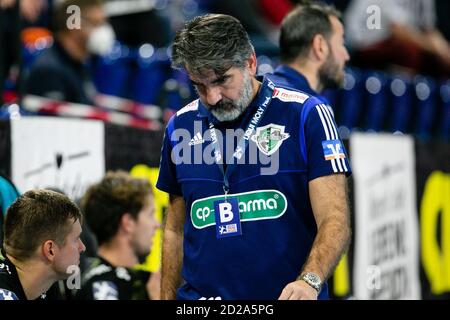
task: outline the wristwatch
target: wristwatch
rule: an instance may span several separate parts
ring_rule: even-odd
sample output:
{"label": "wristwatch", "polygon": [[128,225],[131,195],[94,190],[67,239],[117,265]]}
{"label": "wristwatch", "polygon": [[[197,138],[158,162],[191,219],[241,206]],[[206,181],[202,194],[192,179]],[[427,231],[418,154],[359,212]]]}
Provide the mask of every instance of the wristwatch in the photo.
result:
{"label": "wristwatch", "polygon": [[301,276],[301,280],[305,281],[306,283],[312,287],[313,287],[319,294],[322,286],[322,281],[320,277],[316,274],[312,272],[307,272]]}

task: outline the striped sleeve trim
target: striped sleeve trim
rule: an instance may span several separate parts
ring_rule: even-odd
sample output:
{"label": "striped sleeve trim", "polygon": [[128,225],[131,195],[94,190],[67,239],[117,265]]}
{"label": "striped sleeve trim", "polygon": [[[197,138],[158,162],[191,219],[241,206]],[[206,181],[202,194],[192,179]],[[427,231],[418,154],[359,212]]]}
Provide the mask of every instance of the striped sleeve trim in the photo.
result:
{"label": "striped sleeve trim", "polygon": [[[338,133],[334,122],[333,117],[329,109],[324,104],[316,105],[316,109],[320,118],[325,134],[327,140],[339,140]],[[338,159],[330,159],[334,174],[335,173],[344,172],[349,172],[344,158],[340,158]]]}

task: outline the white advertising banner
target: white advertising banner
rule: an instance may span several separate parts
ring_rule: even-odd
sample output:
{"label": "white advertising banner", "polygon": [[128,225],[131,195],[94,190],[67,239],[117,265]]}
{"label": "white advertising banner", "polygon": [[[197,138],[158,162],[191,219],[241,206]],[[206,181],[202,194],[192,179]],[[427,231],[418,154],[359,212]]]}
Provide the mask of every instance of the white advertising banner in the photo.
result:
{"label": "white advertising banner", "polygon": [[388,134],[353,134],[350,139],[351,157],[354,182],[355,204],[355,235],[354,270],[353,277],[355,299],[420,299],[418,214],[417,213],[414,144],[413,138],[406,136],[395,136]]}
{"label": "white advertising banner", "polygon": [[22,193],[33,188],[56,188],[64,192],[73,199],[77,199],[81,197],[89,185],[100,180],[105,172],[104,145],[104,122],[78,119],[64,119],[53,117],[39,117],[22,118],[11,122],[12,164],[12,179]]}

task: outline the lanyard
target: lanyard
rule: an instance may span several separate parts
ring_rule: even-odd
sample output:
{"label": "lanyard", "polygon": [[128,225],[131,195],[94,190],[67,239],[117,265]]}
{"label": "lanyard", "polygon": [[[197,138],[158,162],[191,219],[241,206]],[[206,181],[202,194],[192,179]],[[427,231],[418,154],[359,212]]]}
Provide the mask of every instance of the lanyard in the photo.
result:
{"label": "lanyard", "polygon": [[[264,102],[258,107],[246,128],[243,137],[239,141],[233,155],[234,158],[239,159],[244,155],[249,143],[249,140],[254,131],[258,126],[264,115],[272,99],[274,89],[273,85],[270,81],[268,84],[263,83],[264,88],[261,95],[265,97]],[[223,187],[225,194],[225,200],[229,189],[229,179],[237,164],[234,160],[228,165],[226,170],[224,170],[222,153],[221,153],[219,144],[217,140],[216,130],[214,124],[210,121],[209,127],[214,153],[215,161],[222,173],[224,181]]]}

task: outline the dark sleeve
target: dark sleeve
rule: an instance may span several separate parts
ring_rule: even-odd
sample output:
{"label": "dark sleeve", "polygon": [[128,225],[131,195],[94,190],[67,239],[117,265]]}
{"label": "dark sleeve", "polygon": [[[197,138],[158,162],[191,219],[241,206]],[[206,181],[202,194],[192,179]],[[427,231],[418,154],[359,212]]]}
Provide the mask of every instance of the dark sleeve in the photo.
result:
{"label": "dark sleeve", "polygon": [[3,300],[19,300],[19,296],[17,292],[17,288],[12,278],[4,269],[4,265],[2,265],[2,260],[0,260],[0,301]]}
{"label": "dark sleeve", "polygon": [[172,150],[173,148],[171,139],[171,135],[173,128],[174,116],[170,120],[165,132],[163,144],[161,152],[161,158],[160,163],[159,174],[156,186],[159,189],[165,192],[176,195],[182,195],[181,185],[179,183],[176,176],[176,166],[172,159]]}
{"label": "dark sleeve", "polygon": [[81,288],[74,290],[73,290],[72,294],[74,298],[74,300],[93,300],[91,286],[92,288],[92,286],[91,282],[87,282],[83,284],[82,283]]}
{"label": "dark sleeve", "polygon": [[46,293],[45,300],[63,300],[63,297],[60,291],[59,286],[59,282],[55,282]]}
{"label": "dark sleeve", "polygon": [[119,294],[121,290],[120,289],[122,286],[120,282],[109,274],[103,275],[94,277],[90,280],[83,284],[76,294],[75,297],[76,300],[120,300]]}
{"label": "dark sleeve", "polygon": [[148,297],[146,289],[146,279],[148,279],[148,272],[145,279],[145,274],[138,273],[128,270],[125,277],[118,277],[118,270],[121,268],[117,268],[112,271],[98,276],[95,276],[84,284],[82,286],[75,295],[75,299],[80,300],[148,300]]}
{"label": "dark sleeve", "polygon": [[74,101],[73,92],[70,91],[67,85],[68,80],[64,75],[63,71],[49,66],[45,66],[41,67],[37,67],[32,69],[25,81],[23,89],[24,95],[30,94],[45,97],[51,99],[62,101]]}

